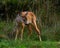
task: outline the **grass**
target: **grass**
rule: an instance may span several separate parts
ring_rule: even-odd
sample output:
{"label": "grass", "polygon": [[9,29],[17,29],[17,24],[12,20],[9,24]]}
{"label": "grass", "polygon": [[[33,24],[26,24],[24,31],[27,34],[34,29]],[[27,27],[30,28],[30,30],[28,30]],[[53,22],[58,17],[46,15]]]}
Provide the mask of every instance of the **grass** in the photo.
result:
{"label": "grass", "polygon": [[36,41],[26,40],[20,41],[22,40],[15,40],[17,41],[13,40],[8,40],[10,41],[6,40],[2,40],[4,39],[0,40],[0,48],[60,48],[60,42],[56,42],[48,41],[43,41],[39,42],[41,41]]}
{"label": "grass", "polygon": [[[53,29],[55,29],[55,28],[42,29],[42,39],[43,41],[40,42],[37,38],[36,36],[37,36],[36,34],[35,31],[32,34],[31,38],[29,40],[26,39],[27,38],[27,33],[29,32],[26,29],[24,33],[24,38],[23,41],[17,39],[16,41],[12,39],[12,40],[0,39],[0,48],[60,48],[60,42],[59,42],[60,40],[58,42],[57,41],[55,41],[55,38],[59,39],[60,38],[60,34],[59,33],[58,34],[56,33],[56,36],[55,36]],[[0,22],[0,34],[6,34],[6,32],[11,32],[14,26],[13,25],[11,22],[9,24],[6,24],[6,22]],[[60,32],[60,27],[58,25],[56,30],[56,32]],[[46,41],[47,39],[48,41]],[[59,35],[57,36],[57,35]],[[54,37],[56,37],[54,38]],[[59,28],[58,27],[59,27]]]}

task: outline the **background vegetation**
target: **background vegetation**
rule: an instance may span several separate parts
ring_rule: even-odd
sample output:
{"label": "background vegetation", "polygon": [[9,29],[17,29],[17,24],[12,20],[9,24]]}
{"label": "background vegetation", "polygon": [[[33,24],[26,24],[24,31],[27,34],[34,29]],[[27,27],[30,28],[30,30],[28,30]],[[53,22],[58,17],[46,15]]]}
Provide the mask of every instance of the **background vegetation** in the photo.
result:
{"label": "background vegetation", "polygon": [[[21,11],[31,11],[35,13],[37,17],[37,23],[40,30],[41,30],[41,36],[42,36],[42,39],[43,41],[47,41],[47,42],[41,42],[41,44],[39,44],[39,41],[38,42],[36,42],[36,45],[39,45],[41,48],[48,48],[48,46],[54,46],[49,48],[59,48],[59,43],[51,42],[48,43],[48,41],[60,41],[60,0],[0,0],[0,34],[4,34],[7,35],[8,33],[12,33],[12,31],[14,27],[14,23],[13,22],[16,16],[18,11],[22,12]],[[36,36],[37,36],[34,29],[33,29],[33,32],[32,35],[30,39],[32,40],[32,42],[33,42],[32,45],[33,46],[33,43],[35,43],[35,41],[34,40],[38,40]],[[9,44],[6,46],[6,48],[8,48],[9,45],[9,46],[11,41],[4,41],[3,39],[2,42],[0,43],[0,47],[3,48],[5,47],[5,42],[6,44]],[[26,39],[27,37],[26,35],[27,35],[28,31],[26,30],[27,28],[26,27],[24,32],[24,39]],[[23,44],[21,44],[21,46],[24,45],[24,46],[29,46],[30,44],[29,44],[30,42],[27,43],[26,45],[24,43],[25,43],[25,41],[27,42],[26,40],[22,42],[24,42]],[[16,44],[18,43],[18,44],[20,44],[20,43],[18,43],[19,41],[16,41]],[[58,46],[58,47],[55,47],[54,44],[56,44],[56,46]],[[13,48],[13,46],[9,48]],[[9,42],[9,43],[6,43],[6,42]],[[4,47],[1,47],[1,46],[4,46]],[[24,47],[21,47],[21,48],[24,48]],[[14,45],[13,43],[11,43],[12,44]],[[10,39],[11,37],[9,37]],[[13,40],[12,42],[14,42]],[[37,46],[36,48],[38,48]],[[16,45],[19,46],[19,45]],[[10,34],[11,35],[11,34]],[[3,35],[2,35],[3,36]],[[3,42],[4,41],[4,42]],[[47,43],[48,43],[48,44]],[[29,44],[29,45],[28,45]],[[15,48],[15,47],[14,47]]]}

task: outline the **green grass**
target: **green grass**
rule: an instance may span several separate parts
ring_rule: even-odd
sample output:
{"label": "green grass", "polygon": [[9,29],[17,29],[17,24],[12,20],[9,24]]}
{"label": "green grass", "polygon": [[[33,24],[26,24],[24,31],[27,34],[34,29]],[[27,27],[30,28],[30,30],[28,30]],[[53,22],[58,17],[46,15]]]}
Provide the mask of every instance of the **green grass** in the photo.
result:
{"label": "green grass", "polygon": [[26,40],[20,41],[22,40],[15,40],[17,41],[13,40],[8,40],[10,41],[6,40],[2,40],[4,39],[0,40],[0,48],[60,48],[60,42],[56,42],[48,41],[43,41],[39,42],[41,41],[36,41]]}
{"label": "green grass", "polygon": [[[32,32],[32,34],[29,40],[27,40],[27,36],[29,35],[27,33],[29,32],[26,30],[24,31],[24,38],[23,41],[20,40],[17,40],[16,41],[12,39],[11,40],[6,40],[6,39],[0,39],[0,48],[60,48],[60,42],[59,41],[60,41],[60,35],[59,32],[60,32],[60,27],[58,25],[56,30],[56,34],[54,34],[54,30],[55,30],[55,28],[48,28],[48,29],[44,29],[42,28],[41,34],[42,33],[42,39],[43,41],[40,42],[37,38],[37,35],[35,31]],[[14,26],[13,26],[12,22],[9,23],[9,24],[6,24],[6,22],[0,22],[0,34],[6,34],[7,32],[11,32]],[[58,39],[58,43],[57,40],[55,38],[57,38]],[[26,28],[25,28],[26,29]],[[54,29],[54,30],[53,29]]]}

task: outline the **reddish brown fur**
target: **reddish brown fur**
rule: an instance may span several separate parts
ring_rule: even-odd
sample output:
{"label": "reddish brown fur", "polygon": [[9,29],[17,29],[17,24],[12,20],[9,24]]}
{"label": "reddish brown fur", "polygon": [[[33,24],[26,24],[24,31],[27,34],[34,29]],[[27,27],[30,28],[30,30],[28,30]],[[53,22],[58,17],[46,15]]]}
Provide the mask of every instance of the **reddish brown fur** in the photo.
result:
{"label": "reddish brown fur", "polygon": [[[27,12],[29,13],[25,16],[26,12],[25,10],[25,12],[22,12],[19,14],[23,17],[26,17],[27,19],[27,24],[29,22],[28,26],[29,30],[29,36],[30,36],[32,32],[31,33],[32,29],[31,27],[33,27],[30,25],[33,25],[35,29],[36,30],[40,41],[41,41],[40,31],[37,26],[36,21],[36,17],[34,13],[32,12]],[[21,27],[22,25],[21,32],[21,41],[23,37],[23,33],[25,25],[24,22],[21,22]],[[16,35],[15,40],[16,40],[19,33],[19,28],[17,28],[16,33]],[[18,23],[17,22],[17,24],[18,24]]]}

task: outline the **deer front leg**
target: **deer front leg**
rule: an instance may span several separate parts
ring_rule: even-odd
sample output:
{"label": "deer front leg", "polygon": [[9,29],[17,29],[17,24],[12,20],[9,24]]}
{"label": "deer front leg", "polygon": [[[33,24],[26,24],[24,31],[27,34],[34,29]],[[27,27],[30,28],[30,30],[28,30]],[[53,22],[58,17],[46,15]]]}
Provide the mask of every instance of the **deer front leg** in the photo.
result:
{"label": "deer front leg", "polygon": [[23,33],[25,25],[26,24],[22,23],[21,34],[21,41],[23,38]]}
{"label": "deer front leg", "polygon": [[19,32],[18,27],[16,30],[16,34],[15,39],[16,40]]}
{"label": "deer front leg", "polygon": [[33,21],[33,26],[34,26],[36,30],[40,41],[41,41],[40,31],[37,26],[36,21]]}

